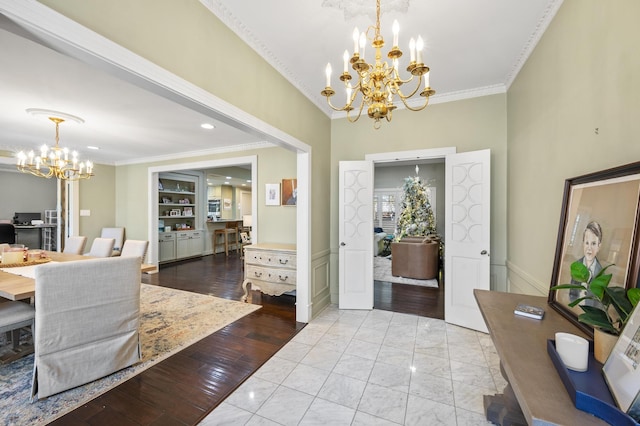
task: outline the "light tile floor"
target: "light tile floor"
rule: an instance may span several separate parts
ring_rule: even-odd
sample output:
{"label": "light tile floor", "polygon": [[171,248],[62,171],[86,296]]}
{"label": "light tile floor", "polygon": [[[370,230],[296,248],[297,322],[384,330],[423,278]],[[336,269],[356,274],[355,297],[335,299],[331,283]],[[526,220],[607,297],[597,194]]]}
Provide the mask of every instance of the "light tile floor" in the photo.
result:
{"label": "light tile floor", "polygon": [[334,305],[325,310],[200,423],[204,425],[357,425],[488,425],[483,413],[483,395],[500,393],[506,384],[499,371],[499,360],[489,335],[447,324],[441,320],[379,310],[365,311],[338,310]]}

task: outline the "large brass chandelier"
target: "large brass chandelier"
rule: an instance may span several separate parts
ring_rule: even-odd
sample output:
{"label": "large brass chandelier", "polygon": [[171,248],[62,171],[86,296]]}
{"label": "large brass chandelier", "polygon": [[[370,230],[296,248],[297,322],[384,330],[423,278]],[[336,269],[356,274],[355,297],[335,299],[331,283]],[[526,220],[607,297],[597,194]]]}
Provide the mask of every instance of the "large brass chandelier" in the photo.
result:
{"label": "large brass chandelier", "polygon": [[[75,181],[82,179],[88,179],[93,176],[93,163],[89,161],[80,162],[76,151],[69,152],[69,148],[61,148],[59,145],[59,125],[65,121],[65,119],[53,116],[48,117],[55,125],[55,146],[50,148],[46,145],[41,146],[39,156],[32,150],[27,153],[20,151],[17,155],[17,169],[22,172],[29,173],[38,177],[47,178],[55,178],[63,180]],[[28,112],[36,114],[41,110],[27,110]],[[82,119],[73,116],[69,116],[77,121]]]}
{"label": "large brass chandelier", "polygon": [[[339,78],[345,85],[346,93],[346,104],[341,107],[336,107],[332,104],[330,98],[336,93],[331,87],[331,76],[332,70],[330,62],[326,68],[326,87],[320,93],[327,98],[328,105],[335,111],[346,111],[347,117],[350,122],[355,122],[359,119],[366,103],[367,107],[367,115],[374,120],[374,128],[378,129],[381,125],[381,119],[385,119],[390,122],[392,118],[392,111],[398,107],[394,103],[394,99],[399,98],[406,108],[412,111],[420,111],[428,105],[429,99],[436,92],[429,86],[429,67],[425,66],[422,59],[422,50],[425,44],[420,36],[416,40],[410,39],[410,63],[406,69],[411,75],[405,80],[401,79],[399,71],[399,58],[403,55],[398,46],[399,25],[395,20],[393,24],[393,46],[387,55],[391,61],[391,65],[382,60],[381,50],[384,45],[384,40],[380,33],[380,0],[376,0],[376,24],[360,34],[357,28],[353,31],[354,49],[353,54],[349,60],[349,54],[346,49],[343,56],[344,68]],[[364,61],[365,47],[367,39],[371,40],[371,44],[375,50],[375,64],[370,64]],[[424,103],[416,107],[410,105],[408,101],[422,88],[419,95],[425,98]],[[416,80],[415,86],[411,92],[406,94],[401,91],[401,86]],[[352,77],[348,70],[349,62],[357,75],[358,80],[354,87],[351,82]],[[351,116],[358,94],[362,94],[356,117]],[[373,37],[368,36],[373,29]]]}

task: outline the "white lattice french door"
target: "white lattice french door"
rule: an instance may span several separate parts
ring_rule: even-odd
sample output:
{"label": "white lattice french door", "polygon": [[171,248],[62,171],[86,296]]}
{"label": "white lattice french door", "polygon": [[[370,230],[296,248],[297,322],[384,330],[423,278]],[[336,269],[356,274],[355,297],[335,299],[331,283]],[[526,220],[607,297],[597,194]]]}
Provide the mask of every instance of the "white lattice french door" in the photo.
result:
{"label": "white lattice french door", "polygon": [[446,155],[445,178],[445,197],[446,201],[445,218],[445,321],[451,323],[480,331],[488,332],[473,294],[474,288],[490,290],[490,149],[456,154]]}
{"label": "white lattice french door", "polygon": [[373,193],[373,161],[340,161],[339,166],[339,296],[339,309],[372,309],[374,300],[373,271],[373,217],[372,213]]}

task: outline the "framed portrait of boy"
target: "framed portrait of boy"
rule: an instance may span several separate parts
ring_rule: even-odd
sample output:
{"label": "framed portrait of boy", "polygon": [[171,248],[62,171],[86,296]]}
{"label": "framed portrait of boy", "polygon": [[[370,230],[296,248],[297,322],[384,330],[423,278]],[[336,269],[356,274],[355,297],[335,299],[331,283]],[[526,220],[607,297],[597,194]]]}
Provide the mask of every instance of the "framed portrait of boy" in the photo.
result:
{"label": "framed portrait of boy", "polygon": [[[613,274],[609,285],[627,288],[636,287],[638,283],[638,232],[640,192],[640,162],[631,164],[565,180],[564,194],[551,281],[551,287],[562,284],[576,284],[571,277],[571,263],[582,262],[589,270],[590,280],[604,268],[609,266],[605,273]],[[579,305],[591,301],[585,300],[572,308],[569,304],[585,295],[584,291],[573,289],[549,290],[549,305],[560,313],[589,335],[593,335],[593,327],[578,321],[578,316],[583,312]]]}

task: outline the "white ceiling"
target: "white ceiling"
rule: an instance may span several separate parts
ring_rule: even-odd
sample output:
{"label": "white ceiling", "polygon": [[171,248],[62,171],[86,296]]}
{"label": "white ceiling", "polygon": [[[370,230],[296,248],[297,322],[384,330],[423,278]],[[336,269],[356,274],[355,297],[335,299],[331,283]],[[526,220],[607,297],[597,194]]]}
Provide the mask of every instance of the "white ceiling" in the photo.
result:
{"label": "white ceiling", "polygon": [[[408,65],[409,39],[421,35],[425,42],[424,63],[430,67],[430,86],[437,91],[431,102],[451,100],[494,93],[505,92],[560,6],[561,0],[381,0],[381,32],[385,42],[382,52],[384,60],[392,42],[391,28],[394,18],[400,23],[399,47],[404,54],[400,62],[401,71]],[[332,113],[321,93],[325,85],[324,71],[328,61],[332,64],[333,72],[332,86],[336,92],[335,99],[344,102],[344,91],[337,77],[343,68],[343,54],[345,49],[353,53],[352,34],[355,26],[361,31],[375,24],[376,0],[274,0],[266,1],[244,0],[201,0],[211,11],[308,97],[328,114]],[[373,63],[373,48],[367,44],[366,60]]]}
{"label": "white ceiling", "polygon": [[[119,164],[263,141],[259,136],[249,135],[217,121],[215,130],[203,130],[199,124],[212,121],[209,117],[149,92],[39,44],[33,38],[0,14],[0,143],[0,151],[12,152],[54,143],[55,127],[44,117],[35,117],[24,112],[28,108],[45,108],[80,116],[85,120],[85,124],[63,123],[60,128],[60,144],[80,151],[83,158],[106,164]],[[395,17],[400,23],[400,47],[408,57],[408,38],[420,34],[426,41],[425,62],[431,69],[431,86],[438,92],[431,102],[444,101],[505,91],[512,81],[559,6],[562,0],[382,0],[381,32],[390,45],[390,26]],[[345,49],[353,50],[351,35],[355,25],[361,30],[374,23],[375,0],[264,0],[200,0],[215,14],[327,114],[331,113],[319,92],[324,88],[324,68],[329,61],[335,70],[342,70],[342,55]],[[359,10],[370,10],[372,16],[344,17]],[[389,5],[396,9],[406,7],[406,13],[385,10]],[[100,151],[88,151],[87,145],[100,146]],[[339,92],[334,71],[333,87]],[[368,48],[369,62],[372,49]]]}

